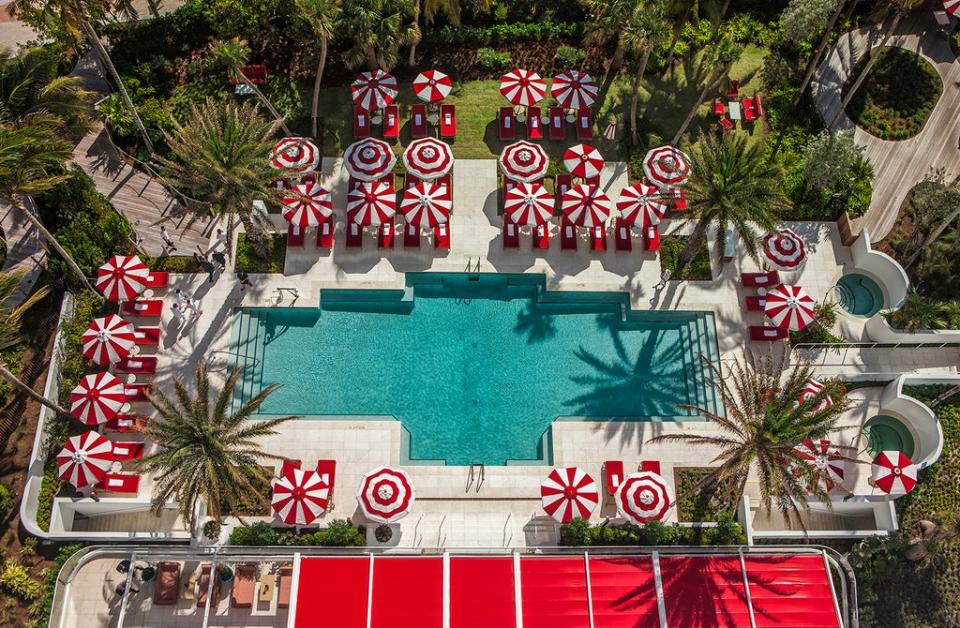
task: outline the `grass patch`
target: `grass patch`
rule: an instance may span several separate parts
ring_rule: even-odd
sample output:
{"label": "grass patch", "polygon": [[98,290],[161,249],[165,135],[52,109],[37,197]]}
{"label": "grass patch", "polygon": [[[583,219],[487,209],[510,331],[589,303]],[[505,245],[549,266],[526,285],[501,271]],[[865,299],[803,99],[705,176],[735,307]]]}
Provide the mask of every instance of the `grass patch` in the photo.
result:
{"label": "grass patch", "polygon": [[942,92],[942,83],[936,69],[922,57],[910,51],[895,47],[887,47],[880,51],[874,68],[847,107],[847,114],[853,121],[874,136],[889,140],[902,140],[916,135],[923,127]]}
{"label": "grass patch", "polygon": [[660,256],[662,269],[671,271],[671,280],[712,281],[711,266],[707,244],[704,242],[690,263],[685,267],[680,275],[676,274],[677,265],[681,253],[688,244],[689,236],[669,235],[661,238]]}
{"label": "grass patch", "polygon": [[716,492],[696,490],[697,485],[708,474],[714,470],[712,468],[700,467],[679,467],[674,469],[674,480],[676,488],[678,520],[682,522],[717,522],[726,514],[732,517],[736,514],[731,510],[727,512],[716,497]]}
{"label": "grass patch", "polygon": [[236,254],[236,270],[251,273],[282,273],[284,269],[286,247],[284,234],[269,234],[263,239],[268,251],[267,257],[262,257],[257,253],[251,243],[247,239],[245,233],[240,233],[238,239]]}

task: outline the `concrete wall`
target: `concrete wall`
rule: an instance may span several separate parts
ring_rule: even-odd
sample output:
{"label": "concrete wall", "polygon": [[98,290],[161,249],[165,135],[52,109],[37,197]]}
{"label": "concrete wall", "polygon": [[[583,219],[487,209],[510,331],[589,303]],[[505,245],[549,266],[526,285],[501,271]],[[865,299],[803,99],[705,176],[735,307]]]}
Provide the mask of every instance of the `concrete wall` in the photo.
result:
{"label": "concrete wall", "polygon": [[880,412],[899,418],[910,431],[914,439],[916,448],[913,460],[920,468],[928,467],[939,459],[943,448],[944,440],[942,428],[934,412],[918,400],[903,393],[904,385],[939,384],[960,385],[960,376],[945,375],[939,378],[918,378],[902,375],[885,387],[881,396]]}
{"label": "concrete wall", "polygon": [[891,344],[927,344],[940,345],[945,343],[952,344],[960,344],[960,330],[931,330],[915,332],[892,328],[882,315],[878,314],[867,320],[864,328],[867,335],[872,341]]}
{"label": "concrete wall", "polygon": [[884,305],[884,309],[899,309],[905,300],[909,286],[909,278],[901,266],[891,257],[872,248],[868,231],[864,229],[859,237],[850,247],[855,271],[860,272],[869,276],[876,281],[883,291],[886,301]]}

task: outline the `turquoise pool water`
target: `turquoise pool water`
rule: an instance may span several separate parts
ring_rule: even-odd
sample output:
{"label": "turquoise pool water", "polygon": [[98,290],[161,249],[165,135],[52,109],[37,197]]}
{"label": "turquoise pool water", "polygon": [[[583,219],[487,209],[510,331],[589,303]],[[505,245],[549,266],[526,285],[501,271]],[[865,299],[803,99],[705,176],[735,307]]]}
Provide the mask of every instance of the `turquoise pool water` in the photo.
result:
{"label": "turquoise pool water", "polygon": [[864,425],[864,430],[867,436],[867,441],[870,452],[874,456],[883,451],[899,451],[911,458],[915,452],[915,443],[912,435],[908,428],[897,418],[885,415],[878,415],[868,420]]}
{"label": "turquoise pool water", "polygon": [[[261,408],[264,415],[292,414],[326,418],[356,415],[397,418],[409,433],[409,461],[502,465],[512,461],[550,461],[549,425],[560,417],[613,418],[629,422],[656,419],[698,419],[694,413],[676,408],[677,404],[691,404],[717,411],[717,401],[705,381],[702,354],[715,361],[718,355],[713,314],[701,312],[633,312],[627,294],[545,291],[543,275],[407,274],[407,290],[323,290],[319,309],[241,309],[233,327],[236,352],[247,365],[241,395],[245,400],[271,382],[284,384]],[[626,426],[609,425],[611,439],[638,437]]]}
{"label": "turquoise pool water", "polygon": [[845,275],[838,281],[837,290],[841,307],[849,313],[857,316],[870,317],[883,308],[884,301],[883,292],[877,283],[871,278],[859,273],[851,273]]}

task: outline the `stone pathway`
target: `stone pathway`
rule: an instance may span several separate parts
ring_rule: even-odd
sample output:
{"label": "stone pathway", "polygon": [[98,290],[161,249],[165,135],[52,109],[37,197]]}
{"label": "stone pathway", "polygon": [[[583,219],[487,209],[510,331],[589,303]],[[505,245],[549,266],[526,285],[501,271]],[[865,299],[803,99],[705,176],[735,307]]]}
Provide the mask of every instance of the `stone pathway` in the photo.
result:
{"label": "stone pathway", "polygon": [[13,305],[19,305],[33,290],[46,261],[46,248],[39,231],[27,221],[21,213],[6,203],[0,203],[0,228],[2,228],[7,248],[6,258],[3,263],[2,272],[24,273],[20,283],[20,294],[13,298]]}

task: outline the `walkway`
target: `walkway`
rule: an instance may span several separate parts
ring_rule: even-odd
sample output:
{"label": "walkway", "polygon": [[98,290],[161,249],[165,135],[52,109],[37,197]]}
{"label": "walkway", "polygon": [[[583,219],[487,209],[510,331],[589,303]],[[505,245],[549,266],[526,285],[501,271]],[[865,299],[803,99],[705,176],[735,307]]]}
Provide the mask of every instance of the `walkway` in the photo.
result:
{"label": "walkway", "polygon": [[[960,151],[957,139],[960,135],[960,63],[956,62],[945,34],[939,30],[930,10],[924,7],[901,22],[896,33],[887,43],[918,53],[935,66],[943,81],[943,94],[920,133],[911,139],[900,141],[885,141],[870,135],[860,128],[855,128],[855,141],[866,148],[866,156],[873,165],[875,172],[872,201],[867,213],[855,223],[858,229],[867,228],[875,242],[885,238],[894,226],[901,206],[912,187],[939,168],[943,168],[948,181],[960,173]],[[819,69],[812,84],[812,91],[824,120],[830,121],[839,107],[841,89],[851,70],[870,47],[878,46],[883,37],[883,29],[879,26],[852,31],[841,36]],[[854,123],[842,114],[837,125],[838,129],[854,128]]]}
{"label": "walkway", "polygon": [[7,249],[1,272],[25,273],[20,282],[20,295],[14,297],[12,305],[18,305],[33,291],[36,281],[43,269],[46,252],[45,245],[39,232],[14,207],[0,202],[0,224]]}

